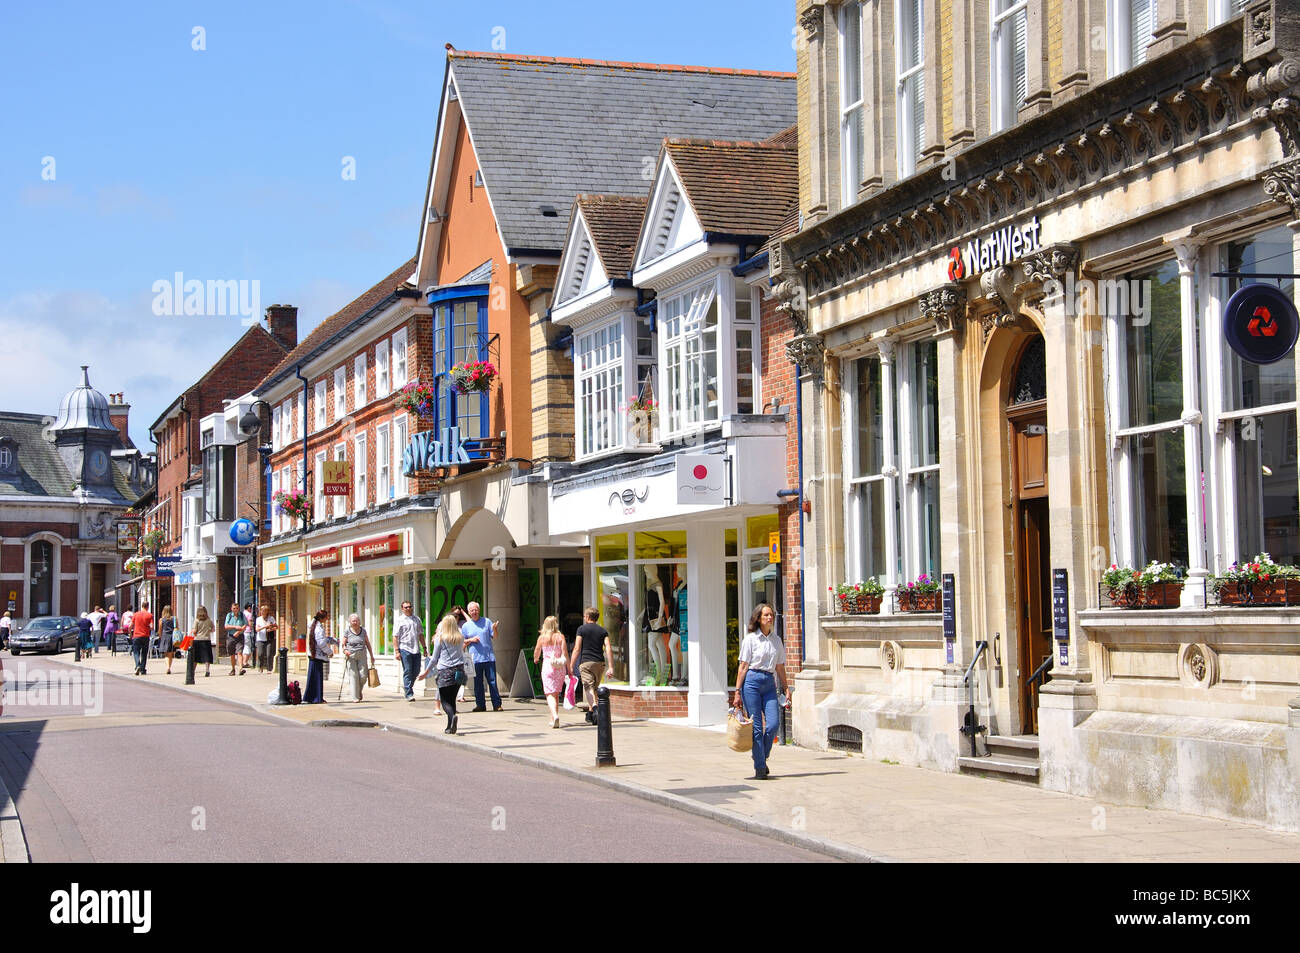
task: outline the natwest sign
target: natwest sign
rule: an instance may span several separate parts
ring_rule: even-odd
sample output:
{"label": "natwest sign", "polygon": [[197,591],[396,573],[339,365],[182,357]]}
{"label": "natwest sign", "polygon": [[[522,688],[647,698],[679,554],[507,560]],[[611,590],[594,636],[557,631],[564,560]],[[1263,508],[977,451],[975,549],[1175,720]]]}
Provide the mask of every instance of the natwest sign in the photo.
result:
{"label": "natwest sign", "polygon": [[341,552],[338,546],[307,552],[310,569],[326,568],[339,565],[341,561]]}
{"label": "natwest sign", "polygon": [[1008,225],[985,237],[978,237],[967,243],[964,250],[955,245],[950,251],[947,266],[947,276],[950,281],[957,281],[976,276],[982,272],[1009,264],[1028,254],[1041,248],[1040,223],[1035,215],[1026,226]]}
{"label": "natwest sign", "polygon": [[401,534],[394,533],[386,536],[360,541],[352,544],[354,562],[402,554],[402,538]]}

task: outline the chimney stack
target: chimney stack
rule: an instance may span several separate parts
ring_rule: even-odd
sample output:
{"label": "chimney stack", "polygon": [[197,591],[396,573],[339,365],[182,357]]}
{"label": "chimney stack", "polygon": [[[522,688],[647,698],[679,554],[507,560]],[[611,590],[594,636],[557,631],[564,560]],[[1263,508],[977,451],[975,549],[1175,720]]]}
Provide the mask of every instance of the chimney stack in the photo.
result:
{"label": "chimney stack", "polygon": [[297,319],[298,307],[291,305],[273,304],[266,309],[266,315],[269,332],[288,350],[293,350],[298,342]]}
{"label": "chimney stack", "polygon": [[120,392],[109,395],[109,413],[110,421],[118,431],[123,449],[133,449],[135,446],[130,438],[128,425],[130,405],[124,402],[124,393]]}

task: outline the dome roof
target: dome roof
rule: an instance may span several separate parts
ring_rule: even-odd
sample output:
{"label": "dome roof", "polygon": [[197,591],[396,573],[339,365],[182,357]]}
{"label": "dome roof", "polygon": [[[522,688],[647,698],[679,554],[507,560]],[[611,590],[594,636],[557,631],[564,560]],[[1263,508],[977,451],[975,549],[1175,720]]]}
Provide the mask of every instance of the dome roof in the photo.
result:
{"label": "dome roof", "polygon": [[83,373],[83,381],[81,385],[65,395],[61,402],[58,418],[52,429],[54,432],[85,429],[110,431],[116,433],[117,431],[110,418],[109,405],[105,396],[90,385],[88,374],[88,366],[84,365],[80,367]]}

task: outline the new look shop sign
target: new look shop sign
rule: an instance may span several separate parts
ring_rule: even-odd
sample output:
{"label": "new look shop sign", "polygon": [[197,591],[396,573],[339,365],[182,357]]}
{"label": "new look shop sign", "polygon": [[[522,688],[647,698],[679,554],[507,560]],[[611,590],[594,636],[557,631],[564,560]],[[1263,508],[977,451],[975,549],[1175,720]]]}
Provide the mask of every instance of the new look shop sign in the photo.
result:
{"label": "new look shop sign", "polygon": [[979,236],[967,243],[965,250],[956,245],[950,250],[947,268],[947,275],[950,281],[959,281],[969,277],[975,277],[985,271],[1010,264],[1042,247],[1039,221],[1036,216],[1024,225],[1011,224],[984,236]]}

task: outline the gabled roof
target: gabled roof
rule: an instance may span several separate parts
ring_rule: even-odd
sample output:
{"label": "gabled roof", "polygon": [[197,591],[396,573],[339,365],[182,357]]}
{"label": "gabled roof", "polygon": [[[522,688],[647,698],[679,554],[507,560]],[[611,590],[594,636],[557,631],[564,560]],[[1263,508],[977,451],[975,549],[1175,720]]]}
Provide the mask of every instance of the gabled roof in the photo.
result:
{"label": "gabled roof", "polygon": [[765,142],[670,138],[663,144],[704,232],[767,238],[780,228],[798,199],[798,147],[783,136],[773,141]]}
{"label": "gabled roof", "polygon": [[411,259],[397,268],[340,310],[323,321],[277,364],[253,392],[259,395],[293,372],[296,366],[306,363],[330,347],[336,339],[363,323],[371,311],[383,304],[405,286],[413,271],[416,260]]}
{"label": "gabled roof", "polygon": [[795,74],[448,50],[448,70],[481,169],[506,253],[558,257],[566,239],[566,220],[558,215],[544,215],[542,208],[568,209],[578,193],[636,194],[646,188],[645,163],[659,154],[665,136],[709,136],[740,139],[768,137],[788,128],[796,119]]}
{"label": "gabled roof", "polygon": [[641,196],[601,195],[579,194],[575,200],[575,211],[580,211],[604,270],[611,279],[625,278],[632,267],[632,257],[646,206],[646,198]]}

